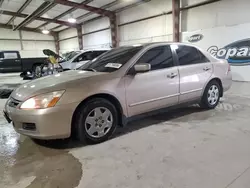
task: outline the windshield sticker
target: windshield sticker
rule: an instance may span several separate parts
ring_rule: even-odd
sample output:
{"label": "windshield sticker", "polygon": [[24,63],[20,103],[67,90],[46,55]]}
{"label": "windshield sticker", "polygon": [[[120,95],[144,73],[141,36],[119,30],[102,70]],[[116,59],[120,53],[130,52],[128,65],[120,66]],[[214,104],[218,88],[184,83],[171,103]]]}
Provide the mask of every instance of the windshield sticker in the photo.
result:
{"label": "windshield sticker", "polygon": [[105,67],[112,68],[114,68],[119,69],[122,65],[123,64],[115,63],[109,63],[105,65]]}

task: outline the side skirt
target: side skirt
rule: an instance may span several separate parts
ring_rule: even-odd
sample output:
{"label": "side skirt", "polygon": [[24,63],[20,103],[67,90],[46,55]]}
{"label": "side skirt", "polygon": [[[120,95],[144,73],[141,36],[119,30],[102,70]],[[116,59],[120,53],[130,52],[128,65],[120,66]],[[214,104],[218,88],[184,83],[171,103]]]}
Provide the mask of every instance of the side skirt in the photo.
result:
{"label": "side skirt", "polygon": [[147,117],[156,115],[160,113],[165,113],[179,108],[186,107],[192,105],[197,104],[199,103],[201,99],[200,98],[198,99],[183,103],[168,107],[156,110],[155,110],[145,113],[138,115],[137,115],[130,117],[125,117],[127,116],[123,115],[122,124],[123,122],[122,127],[127,125],[130,122],[137,120],[142,119]]}

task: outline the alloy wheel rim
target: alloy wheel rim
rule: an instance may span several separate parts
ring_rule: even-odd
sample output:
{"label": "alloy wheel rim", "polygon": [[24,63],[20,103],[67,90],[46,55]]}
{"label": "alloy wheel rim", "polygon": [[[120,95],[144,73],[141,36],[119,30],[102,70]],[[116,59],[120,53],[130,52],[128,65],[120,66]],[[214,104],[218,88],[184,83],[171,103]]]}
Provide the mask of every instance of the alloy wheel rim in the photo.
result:
{"label": "alloy wheel rim", "polygon": [[106,135],[110,130],[113,124],[113,116],[110,110],[104,107],[98,107],[94,109],[87,115],[85,122],[85,129],[88,135],[95,138],[100,138]]}
{"label": "alloy wheel rim", "polygon": [[217,86],[215,85],[213,85],[209,88],[207,98],[208,99],[208,103],[211,105],[215,105],[217,102],[219,98],[219,90]]}

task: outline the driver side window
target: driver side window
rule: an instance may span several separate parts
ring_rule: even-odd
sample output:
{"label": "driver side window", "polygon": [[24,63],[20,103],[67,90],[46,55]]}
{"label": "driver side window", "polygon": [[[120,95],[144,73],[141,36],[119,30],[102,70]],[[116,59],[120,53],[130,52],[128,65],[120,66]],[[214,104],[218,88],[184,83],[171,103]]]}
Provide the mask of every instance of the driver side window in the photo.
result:
{"label": "driver side window", "polygon": [[162,69],[167,68],[175,66],[174,65],[172,54],[172,52],[170,47],[169,45],[167,46],[162,46],[153,48],[149,50],[145,53],[142,56],[137,62],[137,64],[140,63],[147,63],[151,65],[151,71],[154,70]]}
{"label": "driver side window", "polygon": [[93,54],[96,52],[90,51],[88,52],[86,52],[78,56],[74,61],[74,62],[89,61],[94,59],[95,55]]}
{"label": "driver side window", "polygon": [[84,61],[85,57],[85,53],[80,55],[76,58],[75,59],[73,62],[75,63],[76,62]]}

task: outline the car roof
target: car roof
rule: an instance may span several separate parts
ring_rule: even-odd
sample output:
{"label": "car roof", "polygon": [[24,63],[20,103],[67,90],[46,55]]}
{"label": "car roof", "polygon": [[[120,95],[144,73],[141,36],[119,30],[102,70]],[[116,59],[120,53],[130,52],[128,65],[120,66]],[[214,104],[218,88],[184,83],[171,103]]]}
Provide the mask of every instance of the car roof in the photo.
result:
{"label": "car roof", "polygon": [[167,42],[158,42],[144,43],[140,43],[132,45],[119,46],[122,47],[133,47],[140,46],[145,47],[153,45],[165,45],[163,44],[170,45],[172,44],[175,45],[173,44],[178,45],[183,45],[192,46],[198,48],[198,47],[192,44],[183,42],[171,42],[165,41]]}
{"label": "car roof", "polygon": [[[132,45],[124,46],[125,47],[133,47],[140,46],[145,47],[161,45],[182,45],[194,47],[197,49],[198,49],[204,53],[207,52],[198,46],[185,42],[152,42],[150,43],[145,43]],[[121,47],[123,47],[122,45]]]}
{"label": "car roof", "polygon": [[96,48],[94,49],[88,49],[80,50],[80,52],[84,52],[93,51],[108,51],[112,49],[110,48]]}
{"label": "car roof", "polygon": [[144,46],[157,45],[157,44],[162,45],[160,44],[172,45],[170,44],[177,45],[184,45],[198,47],[194,45],[186,42],[172,42],[168,41],[170,42],[156,42],[141,44]]}
{"label": "car roof", "polygon": [[20,51],[14,50],[0,50],[0,53],[7,52],[18,52]]}
{"label": "car roof", "polygon": [[120,47],[131,47],[142,46],[144,48],[151,47],[149,46],[166,45],[183,45],[193,47],[197,49],[203,53],[206,57],[209,57],[209,59],[218,60],[216,59],[209,53],[205,50],[201,48],[198,46],[185,42],[174,42],[168,41],[170,42],[157,42],[145,43],[132,45],[122,46]]}

